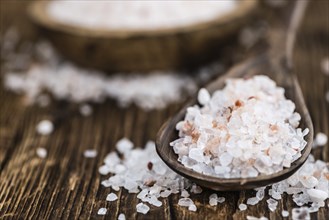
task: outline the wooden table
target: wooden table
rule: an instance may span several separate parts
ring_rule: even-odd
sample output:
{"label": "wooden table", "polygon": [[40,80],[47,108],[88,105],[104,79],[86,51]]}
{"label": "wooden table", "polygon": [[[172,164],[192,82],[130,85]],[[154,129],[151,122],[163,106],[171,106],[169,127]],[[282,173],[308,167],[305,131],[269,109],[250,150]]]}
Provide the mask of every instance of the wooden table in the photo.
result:
{"label": "wooden table", "polygon": [[[258,216],[265,216],[271,219],[281,219],[281,213],[282,209],[289,210],[296,206],[292,200],[291,196],[284,195],[275,212],[269,212],[265,199],[255,206],[248,206],[247,211],[239,211],[238,205],[253,195],[254,191],[228,192],[218,193],[226,198],[226,202],[215,207],[208,206],[209,195],[214,192],[205,190],[201,195],[191,196],[198,208],[198,212],[190,212],[185,208],[177,205],[179,195],[173,195],[163,201],[163,206],[158,208],[152,207],[147,215],[137,214],[135,206],[139,202],[135,194],[129,194],[124,189],[118,192],[119,200],[110,203],[105,201],[106,195],[110,192],[109,188],[101,187],[100,182],[105,178],[98,173],[98,169],[101,165],[106,154],[112,151],[117,140],[123,137],[128,137],[138,146],[142,146],[149,140],[154,140],[157,132],[162,123],[183,104],[174,104],[163,110],[146,112],[133,106],[127,109],[121,109],[114,102],[109,100],[102,104],[94,105],[94,114],[89,117],[79,116],[76,105],[57,101],[47,108],[41,108],[37,106],[26,106],[22,104],[22,97],[4,90],[2,77],[1,79],[0,98],[0,219],[55,219],[59,218],[68,219],[103,219],[116,219],[119,213],[124,213],[128,219],[246,219],[247,215]],[[329,90],[329,78],[321,71],[320,62],[325,57],[329,57],[329,2],[322,0],[313,0],[310,5],[298,37],[294,60],[297,74],[309,109],[312,117],[316,133],[320,131],[329,134],[329,103],[325,101],[325,92]],[[44,118],[56,119],[56,128],[53,134],[46,136],[37,135],[35,128],[37,123]],[[1,0],[1,17],[2,31],[12,12],[10,5]],[[325,147],[316,149],[313,153],[317,159],[329,160],[329,148],[328,143]],[[312,219],[329,219],[329,209],[327,205],[317,213],[312,214]],[[88,159],[83,157],[84,150],[89,148],[98,149],[98,158]],[[37,158],[35,151],[39,146],[48,149],[48,157],[44,159]],[[100,207],[108,207],[108,214],[103,217],[96,214]],[[19,3],[19,8],[26,3]]]}

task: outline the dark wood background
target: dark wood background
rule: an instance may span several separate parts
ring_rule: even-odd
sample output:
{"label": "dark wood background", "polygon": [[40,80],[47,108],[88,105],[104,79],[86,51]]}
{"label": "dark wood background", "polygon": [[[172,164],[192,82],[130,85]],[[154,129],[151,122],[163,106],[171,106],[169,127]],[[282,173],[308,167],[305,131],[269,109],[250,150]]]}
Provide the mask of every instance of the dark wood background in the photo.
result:
{"label": "dark wood background", "polygon": [[[106,195],[110,192],[109,188],[101,187],[100,182],[105,178],[98,173],[98,168],[101,164],[106,154],[113,150],[116,141],[123,137],[128,137],[138,146],[142,146],[149,140],[154,140],[157,132],[163,122],[178,109],[184,103],[174,104],[163,110],[146,112],[134,106],[127,109],[120,109],[114,101],[109,100],[102,104],[93,105],[94,109],[92,116],[86,118],[79,115],[76,105],[58,101],[52,102],[51,106],[44,108],[36,106],[24,106],[22,97],[5,90],[3,86],[3,77],[4,71],[1,71],[0,85],[0,219],[46,219],[50,218],[79,219],[116,219],[119,213],[124,213],[128,219],[246,219],[247,215],[258,216],[265,216],[271,219],[281,219],[281,213],[282,209],[289,210],[296,206],[290,196],[285,195],[279,203],[278,208],[275,212],[270,212],[267,207],[266,198],[255,206],[249,206],[246,211],[239,211],[238,204],[245,203],[246,199],[254,195],[254,191],[228,192],[218,193],[226,198],[226,202],[215,207],[208,206],[209,195],[214,192],[205,190],[201,195],[191,196],[199,210],[195,213],[177,205],[179,196],[175,195],[163,200],[163,206],[158,208],[153,207],[147,215],[137,214],[135,206],[138,202],[135,194],[128,194],[124,189],[118,192],[119,200],[110,203],[105,201]],[[294,59],[296,72],[314,123],[315,133],[320,132],[329,133],[329,103],[325,101],[325,94],[329,89],[329,78],[321,70],[320,61],[329,55],[329,2],[325,0],[312,0],[298,36]],[[13,1],[1,0],[1,34],[8,27],[13,24],[20,26],[25,37],[30,38],[37,36],[22,13],[28,1]],[[55,120],[55,130],[50,136],[39,136],[35,130],[36,124],[43,119]],[[316,158],[329,161],[329,149],[328,145],[312,151]],[[328,219],[329,211],[328,204],[317,213],[312,214],[312,219]],[[93,159],[87,159],[83,157],[84,149],[98,149],[98,156]],[[239,54],[228,63],[233,63],[251,55],[253,51],[243,51],[240,47]],[[35,151],[39,146],[48,149],[48,156],[45,160],[37,157]],[[108,207],[108,214],[103,217],[96,214],[100,207]],[[232,46],[227,46],[231,50],[228,54],[237,53]],[[265,14],[275,16],[274,8],[271,13]]]}

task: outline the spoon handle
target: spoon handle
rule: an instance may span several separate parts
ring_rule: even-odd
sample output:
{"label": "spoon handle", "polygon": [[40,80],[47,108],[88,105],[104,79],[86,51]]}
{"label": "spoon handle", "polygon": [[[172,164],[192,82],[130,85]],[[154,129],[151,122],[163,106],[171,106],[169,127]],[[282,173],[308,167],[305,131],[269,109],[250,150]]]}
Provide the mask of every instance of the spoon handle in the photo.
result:
{"label": "spoon handle", "polygon": [[296,34],[303,18],[308,4],[310,0],[296,0],[292,9],[291,14],[288,19],[288,22],[285,18],[281,19],[276,25],[275,24],[269,32],[268,39],[270,47],[268,53],[274,67],[278,67],[278,72],[288,73],[292,73],[293,63],[293,52],[296,39]]}

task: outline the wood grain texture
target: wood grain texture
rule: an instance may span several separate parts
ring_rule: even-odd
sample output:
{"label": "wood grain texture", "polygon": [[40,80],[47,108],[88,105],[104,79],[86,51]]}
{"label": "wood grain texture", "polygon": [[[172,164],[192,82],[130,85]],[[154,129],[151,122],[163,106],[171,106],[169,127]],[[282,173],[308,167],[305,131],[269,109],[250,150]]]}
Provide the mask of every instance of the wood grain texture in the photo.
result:
{"label": "wood grain texture", "polygon": [[[215,207],[209,207],[208,202],[209,195],[214,191],[207,190],[200,195],[192,196],[198,208],[196,214],[176,205],[180,196],[175,195],[163,200],[164,206],[157,209],[153,207],[147,215],[137,214],[134,207],[138,202],[134,194],[128,194],[124,189],[118,192],[119,200],[110,203],[105,201],[106,196],[111,190],[101,186],[100,182],[105,178],[98,174],[98,168],[106,154],[114,149],[115,142],[124,136],[130,138],[138,146],[143,146],[149,139],[154,140],[157,132],[163,122],[177,110],[183,103],[170,105],[167,109],[149,112],[145,112],[133,106],[127,109],[121,109],[111,100],[103,104],[93,105],[94,111],[92,116],[85,118],[77,114],[77,106],[62,102],[55,102],[47,108],[41,108],[37,106],[24,106],[21,97],[4,90],[1,76],[0,79],[0,219],[116,219],[119,213],[125,213],[128,219],[246,219],[246,215],[259,216],[265,216],[271,219],[281,219],[281,213],[283,209],[290,210],[295,206],[290,196],[284,196],[275,212],[269,212],[265,199],[255,206],[248,206],[248,210],[242,212],[238,210],[238,205],[254,195],[254,191],[228,192],[222,192],[218,194],[226,198],[226,202]],[[316,0],[311,3],[297,39],[297,43],[294,60],[296,72],[308,107],[314,124],[315,134],[320,131],[329,134],[329,103],[325,101],[325,92],[329,90],[329,79],[321,70],[320,63],[323,58],[329,56],[329,23],[328,19],[329,9],[329,3],[324,0]],[[56,128],[53,134],[46,137],[38,136],[34,128],[39,121],[47,118],[54,120]],[[325,147],[317,149],[313,152],[317,158],[329,161],[329,150],[328,143]],[[238,51],[238,57],[230,61],[234,63],[254,53],[255,49],[246,52],[233,46],[227,47]],[[95,159],[87,159],[83,157],[83,151],[89,148],[97,149],[99,153]],[[328,205],[317,213],[312,214],[312,219],[327,219],[329,212]],[[36,156],[35,151],[37,147],[45,147],[48,151],[48,159],[41,159]],[[108,213],[105,217],[97,216],[97,210],[101,207],[108,207]],[[1,1],[1,28],[3,28],[3,17],[6,12],[3,8],[5,1]],[[265,11],[268,17],[275,16],[275,12]]]}

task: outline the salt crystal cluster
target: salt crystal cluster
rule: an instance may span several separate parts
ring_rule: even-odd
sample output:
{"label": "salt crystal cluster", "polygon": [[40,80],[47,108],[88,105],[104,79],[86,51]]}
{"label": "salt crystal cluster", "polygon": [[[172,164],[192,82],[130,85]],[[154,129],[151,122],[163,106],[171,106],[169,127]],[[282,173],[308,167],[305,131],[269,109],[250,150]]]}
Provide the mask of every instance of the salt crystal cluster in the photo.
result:
{"label": "salt crystal cluster", "polygon": [[[194,79],[183,72],[167,71],[155,71],[149,74],[141,73],[119,73],[108,76],[103,72],[89,69],[85,69],[74,65],[67,61],[61,59],[51,45],[46,41],[41,41],[34,44],[25,42],[28,49],[20,50],[15,50],[17,42],[15,39],[18,34],[14,29],[10,29],[1,40],[1,53],[4,65],[4,84],[6,88],[20,94],[24,94],[27,102],[31,104],[36,103],[43,107],[49,105],[50,99],[44,92],[48,92],[55,98],[61,100],[66,100],[77,103],[94,102],[102,102],[107,98],[111,98],[118,101],[120,107],[126,107],[134,103],[141,108],[146,110],[159,109],[166,107],[170,103],[178,102],[187,95],[196,92],[196,83]],[[209,69],[201,69],[199,77],[205,78],[218,73],[218,69],[222,69],[221,65],[216,65]],[[82,104],[79,110],[83,116],[89,116],[92,112],[92,107],[86,104]],[[27,61],[22,64],[19,57],[23,57]]]}
{"label": "salt crystal cluster", "polygon": [[210,21],[235,9],[237,5],[237,0],[225,1],[212,1],[208,0],[202,1],[187,1],[183,0],[169,1],[103,1],[99,0],[87,1],[57,0],[50,3],[47,10],[50,16],[58,22],[93,29],[120,30],[153,30],[161,28],[165,28],[180,27],[190,25],[197,23]]}
{"label": "salt crystal cluster", "polygon": [[188,108],[184,120],[177,123],[176,128],[179,132],[179,138],[170,144],[178,157],[178,161],[186,167],[203,174],[224,178],[253,177],[272,174],[288,167],[301,156],[301,152],[307,144],[303,137],[309,132],[307,128],[303,131],[298,127],[301,116],[295,110],[295,104],[284,97],[284,89],[276,86],[275,82],[266,76],[260,75],[247,79],[228,79],[224,89],[215,91],[211,97],[205,89],[201,89],[198,96],[200,106],[196,105]]}
{"label": "salt crystal cluster", "polygon": [[[297,172],[287,179],[280,182],[274,184],[269,187],[268,193],[271,198],[268,199],[267,202],[269,210],[273,212],[277,209],[278,203],[281,200],[284,193],[291,195],[294,202],[297,206],[305,206],[300,210],[297,208],[294,215],[294,210],[292,213],[293,217],[295,215],[303,210],[308,213],[317,212],[319,208],[325,206],[325,202],[329,197],[329,165],[326,163],[320,160],[315,161],[313,156],[311,154],[305,163]],[[264,197],[265,193],[265,187],[255,189],[257,192],[255,197],[252,197],[247,200],[247,205],[255,205],[259,203]],[[287,217],[290,213],[286,211],[282,211],[282,216]]]}
{"label": "salt crystal cluster", "polygon": [[[130,193],[136,193],[137,198],[142,201],[136,206],[137,212],[145,214],[149,211],[149,207],[146,203],[156,207],[162,206],[161,198],[165,198],[173,194],[181,193],[181,198],[178,203],[181,206],[187,207],[191,211],[196,211],[197,209],[194,203],[189,197],[191,193],[197,194],[202,192],[201,188],[182,177],[167,167],[157,154],[155,150],[155,144],[151,141],[147,143],[144,149],[135,148],[132,142],[126,138],[123,138],[116,143],[117,152],[113,152],[107,155],[104,160],[104,164],[99,168],[99,172],[103,175],[113,174],[112,176],[102,182],[101,184],[106,187],[110,187],[117,192],[121,187],[125,189]],[[117,199],[117,197],[114,193],[110,193],[107,198],[108,201],[113,201]]]}

